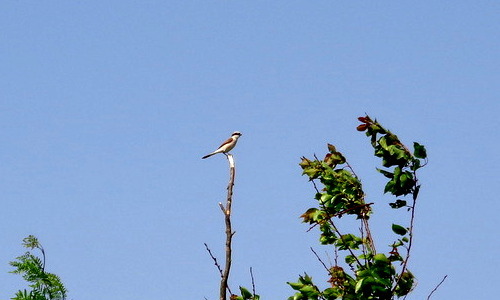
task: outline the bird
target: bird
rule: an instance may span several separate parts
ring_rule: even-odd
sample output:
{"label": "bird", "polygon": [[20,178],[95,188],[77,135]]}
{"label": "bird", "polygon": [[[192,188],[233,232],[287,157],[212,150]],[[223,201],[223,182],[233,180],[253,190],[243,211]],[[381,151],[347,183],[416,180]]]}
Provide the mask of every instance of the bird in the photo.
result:
{"label": "bird", "polygon": [[242,135],[239,131],[234,131],[236,132],[233,132],[230,138],[220,145],[218,149],[213,152],[202,157],[202,159],[205,159],[209,157],[219,153],[223,153],[225,154],[234,148],[237,142],[238,138]]}

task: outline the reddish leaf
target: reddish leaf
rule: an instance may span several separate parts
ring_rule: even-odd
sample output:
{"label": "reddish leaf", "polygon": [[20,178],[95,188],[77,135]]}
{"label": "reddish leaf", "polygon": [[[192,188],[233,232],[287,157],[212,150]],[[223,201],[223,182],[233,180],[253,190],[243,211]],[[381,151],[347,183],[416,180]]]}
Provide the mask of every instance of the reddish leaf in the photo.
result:
{"label": "reddish leaf", "polygon": [[357,125],[357,130],[360,131],[365,131],[367,129],[368,125],[369,124],[362,124],[358,126]]}

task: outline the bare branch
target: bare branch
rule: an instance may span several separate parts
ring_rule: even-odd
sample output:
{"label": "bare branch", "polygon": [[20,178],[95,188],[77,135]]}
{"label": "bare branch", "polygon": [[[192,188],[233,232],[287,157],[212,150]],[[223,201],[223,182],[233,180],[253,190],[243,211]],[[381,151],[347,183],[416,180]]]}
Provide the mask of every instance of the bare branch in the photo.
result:
{"label": "bare branch", "polygon": [[310,249],[314,254],[318,260],[323,266],[325,268],[329,275],[331,275],[330,269],[329,269],[319,256],[311,246]]}
{"label": "bare branch", "polygon": [[219,271],[221,277],[223,276],[223,272],[222,269],[215,256],[214,256],[206,243],[204,243],[205,246],[210,256],[214,262],[215,265]]}
{"label": "bare branch", "polygon": [[[235,174],[235,165],[234,160],[232,154],[226,154],[229,164],[230,177],[227,189],[228,191],[226,202],[225,209],[223,209],[225,219],[226,231],[226,239],[225,248],[226,252],[225,263],[225,268],[222,274],[221,282],[220,287],[220,300],[226,300],[227,291],[232,294],[229,288],[228,283],[232,259],[232,238],[234,234],[232,230],[231,221],[231,209],[233,190]],[[222,203],[219,207],[223,208]]]}
{"label": "bare branch", "polygon": [[256,294],[255,282],[254,278],[253,271],[252,267],[250,267],[250,272],[252,284],[252,288],[253,296],[257,295]]}
{"label": "bare branch", "polygon": [[318,225],[320,225],[318,223],[315,223],[305,232],[309,232],[310,231]]}
{"label": "bare branch", "polygon": [[318,189],[315,181],[313,180],[310,181],[313,183],[314,188],[318,194],[319,193],[320,193],[319,189]]}
{"label": "bare branch", "polygon": [[335,266],[338,266],[338,249],[336,248],[334,248],[335,257],[334,262],[335,260]]}
{"label": "bare branch", "polygon": [[351,172],[355,177],[356,178],[359,180],[359,178],[352,167],[351,166],[348,162],[347,159],[345,162],[347,166],[350,170]]}
{"label": "bare branch", "polygon": [[434,292],[435,292],[446,279],[448,275],[445,275],[438,285],[433,289],[427,298],[427,300],[429,300]]}

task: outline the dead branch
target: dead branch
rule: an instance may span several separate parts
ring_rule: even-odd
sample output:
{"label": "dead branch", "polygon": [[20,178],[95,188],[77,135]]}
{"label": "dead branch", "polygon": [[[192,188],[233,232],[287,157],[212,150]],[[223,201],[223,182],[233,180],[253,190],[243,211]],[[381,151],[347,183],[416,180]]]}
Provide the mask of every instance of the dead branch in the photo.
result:
{"label": "dead branch", "polygon": [[235,165],[234,160],[232,154],[226,154],[229,164],[229,168],[230,176],[228,185],[227,190],[228,190],[225,207],[221,204],[219,204],[222,210],[223,210],[226,228],[225,232],[226,234],[225,253],[226,251],[225,262],[225,267],[222,275],[220,287],[220,300],[226,300],[227,291],[229,290],[230,294],[232,294],[228,286],[228,282],[232,259],[231,261],[232,253],[232,238],[234,234],[232,230],[231,221],[231,209],[233,190],[235,174]]}

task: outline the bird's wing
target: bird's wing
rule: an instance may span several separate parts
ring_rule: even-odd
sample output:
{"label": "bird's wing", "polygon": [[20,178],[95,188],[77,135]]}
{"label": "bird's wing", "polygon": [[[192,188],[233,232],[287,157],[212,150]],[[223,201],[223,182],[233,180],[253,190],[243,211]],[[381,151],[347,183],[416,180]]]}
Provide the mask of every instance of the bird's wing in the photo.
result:
{"label": "bird's wing", "polygon": [[233,138],[230,138],[228,139],[219,146],[218,149],[219,149],[228,144],[232,142],[233,140]]}

